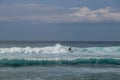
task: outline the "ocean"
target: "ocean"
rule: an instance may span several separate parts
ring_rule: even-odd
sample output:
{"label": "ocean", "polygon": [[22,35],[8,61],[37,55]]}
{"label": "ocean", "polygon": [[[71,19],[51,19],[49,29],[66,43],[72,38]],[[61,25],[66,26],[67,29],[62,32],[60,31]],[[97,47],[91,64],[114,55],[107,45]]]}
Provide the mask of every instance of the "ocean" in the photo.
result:
{"label": "ocean", "polygon": [[[120,42],[118,41],[0,41],[0,80],[120,80]],[[71,50],[67,50],[70,48],[71,46]]]}

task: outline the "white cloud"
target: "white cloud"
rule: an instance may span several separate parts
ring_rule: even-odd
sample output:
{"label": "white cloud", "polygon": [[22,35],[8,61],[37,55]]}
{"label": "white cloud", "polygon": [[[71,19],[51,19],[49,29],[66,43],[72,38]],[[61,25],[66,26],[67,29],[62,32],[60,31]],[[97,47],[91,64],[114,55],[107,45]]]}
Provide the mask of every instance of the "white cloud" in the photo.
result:
{"label": "white cloud", "polygon": [[80,8],[71,8],[71,10],[75,11],[68,16],[71,16],[72,18],[72,20],[80,22],[78,21],[89,21],[91,22],[96,21],[94,22],[99,21],[120,21],[120,12],[117,12],[113,9],[109,7],[99,9],[95,10],[92,10],[87,7],[84,7]]}
{"label": "white cloud", "polygon": [[91,8],[85,7],[80,7],[82,8],[77,7],[68,9],[64,9],[63,7],[52,6],[48,6],[37,4],[16,4],[12,5],[0,5],[0,21],[13,21],[11,22],[18,21],[28,21],[40,23],[40,22],[51,23],[57,23],[74,22],[93,22],[110,21],[115,21],[120,22],[120,12],[117,11],[109,7],[93,10],[89,9]]}

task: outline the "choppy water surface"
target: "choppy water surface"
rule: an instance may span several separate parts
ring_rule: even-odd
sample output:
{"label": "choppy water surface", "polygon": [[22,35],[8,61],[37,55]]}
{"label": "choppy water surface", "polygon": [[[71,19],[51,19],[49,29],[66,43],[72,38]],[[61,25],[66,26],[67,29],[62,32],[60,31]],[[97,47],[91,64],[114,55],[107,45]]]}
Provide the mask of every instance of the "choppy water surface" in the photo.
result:
{"label": "choppy water surface", "polygon": [[0,68],[0,79],[3,80],[120,80],[120,68],[113,68],[111,67],[112,68],[104,67],[106,68],[101,67],[103,68],[93,67],[78,67],[62,66],[54,66],[44,67],[38,66],[40,67],[36,66],[38,67],[34,66],[31,66],[33,67],[18,67],[14,68],[8,67],[4,68]]}
{"label": "choppy water surface", "polygon": [[[5,80],[120,80],[120,43],[118,42],[68,42],[20,42],[6,42],[2,41],[4,42],[0,42],[0,79]],[[70,46],[72,49],[70,52],[68,49]]]}

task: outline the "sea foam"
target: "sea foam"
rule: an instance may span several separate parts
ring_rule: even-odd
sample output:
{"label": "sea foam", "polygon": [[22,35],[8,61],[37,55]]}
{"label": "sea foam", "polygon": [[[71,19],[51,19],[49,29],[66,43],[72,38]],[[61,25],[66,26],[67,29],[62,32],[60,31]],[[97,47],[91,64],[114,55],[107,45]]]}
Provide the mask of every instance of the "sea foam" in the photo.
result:
{"label": "sea foam", "polygon": [[23,47],[25,48],[21,47],[17,47],[5,48],[0,48],[0,53],[52,53],[50,54],[55,53],[55,54],[60,53],[71,53],[69,52],[74,53],[93,53],[91,54],[96,53],[100,53],[105,54],[109,53],[107,54],[114,53],[120,53],[120,46],[108,47],[92,47],[84,48],[72,47],[72,50],[70,51],[68,50],[69,46],[63,46],[59,44],[54,45],[56,46],[52,46],[40,47]]}
{"label": "sea foam", "polygon": [[120,65],[120,46],[104,47],[89,47],[85,48],[81,47],[70,47],[73,49],[70,51],[68,50],[69,46],[64,46],[60,44],[57,44],[53,46],[39,47],[18,47],[4,48],[0,48],[0,66],[21,66],[38,65],[68,65],[72,65],[89,64],[105,64]]}
{"label": "sea foam", "polygon": [[63,46],[59,44],[56,44],[55,46],[41,47],[33,47],[35,48],[29,47],[24,47],[26,48],[18,47],[4,48],[0,48],[0,53],[68,53],[69,51],[68,52],[68,47],[67,46]]}

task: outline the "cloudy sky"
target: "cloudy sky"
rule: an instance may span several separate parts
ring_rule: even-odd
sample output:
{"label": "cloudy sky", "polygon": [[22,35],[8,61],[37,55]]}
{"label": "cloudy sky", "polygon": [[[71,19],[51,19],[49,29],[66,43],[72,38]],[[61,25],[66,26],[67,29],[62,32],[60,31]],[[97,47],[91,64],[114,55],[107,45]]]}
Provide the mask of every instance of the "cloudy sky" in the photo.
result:
{"label": "cloudy sky", "polygon": [[120,4],[120,0],[0,0],[0,40],[68,40],[87,41],[104,41],[120,41]]}

